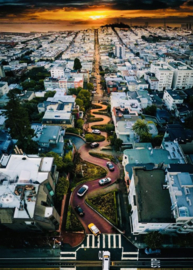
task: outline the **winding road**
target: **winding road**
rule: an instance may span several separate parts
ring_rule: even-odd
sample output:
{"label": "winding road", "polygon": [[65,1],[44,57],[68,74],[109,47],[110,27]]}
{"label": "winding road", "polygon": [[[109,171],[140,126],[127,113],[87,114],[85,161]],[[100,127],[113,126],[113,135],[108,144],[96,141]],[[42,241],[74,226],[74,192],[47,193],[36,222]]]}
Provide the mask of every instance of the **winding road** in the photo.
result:
{"label": "winding road", "polygon": [[[77,194],[78,189],[83,185],[81,184],[76,187],[71,196],[70,201],[71,206],[74,207],[78,205],[84,210],[85,214],[83,217],[78,217],[85,229],[86,234],[91,232],[88,229],[88,225],[89,223],[93,223],[98,227],[102,234],[103,233],[117,233],[113,227],[104,219],[96,213],[89,207],[87,205],[85,202],[85,198],[92,192],[93,196],[95,192],[96,191],[100,189],[105,189],[108,185],[100,187],[98,183],[99,179],[95,180],[86,182],[85,183],[89,187],[88,191],[84,197],[82,198],[78,197]],[[88,145],[84,144],[79,150],[80,155],[82,159],[83,160],[100,166],[106,169],[107,170],[107,174],[106,176],[111,178],[113,183],[118,179],[120,174],[119,167],[115,164],[114,163],[115,169],[113,172],[108,171],[106,164],[107,161],[99,158],[94,157],[89,154],[90,147]],[[107,116],[97,114],[96,117],[104,118],[102,119],[104,120],[96,122],[90,123],[89,122],[89,126],[88,131],[91,132],[92,131],[91,127],[94,125],[106,125],[111,119]],[[94,114],[94,112],[97,112],[101,110],[105,110],[108,106],[101,104],[97,103],[93,103],[93,104],[102,106],[98,109],[92,109],[90,114]],[[106,140],[100,143],[100,147],[104,147],[110,143],[105,139]],[[101,134],[107,138],[106,132],[102,132]]]}

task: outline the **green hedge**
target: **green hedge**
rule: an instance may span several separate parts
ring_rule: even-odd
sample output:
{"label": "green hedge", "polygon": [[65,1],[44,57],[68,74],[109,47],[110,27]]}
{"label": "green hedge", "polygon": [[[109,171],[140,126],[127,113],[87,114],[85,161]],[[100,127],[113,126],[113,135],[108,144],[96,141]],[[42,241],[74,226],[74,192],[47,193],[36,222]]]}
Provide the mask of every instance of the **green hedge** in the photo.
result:
{"label": "green hedge", "polygon": [[103,118],[99,118],[91,117],[92,118],[88,118],[87,121],[89,123],[94,122],[103,121]]}
{"label": "green hedge", "polygon": [[66,224],[66,228],[64,228],[68,231],[82,231],[83,229],[83,227],[81,223],[75,214],[71,206],[68,207],[67,217]]}
{"label": "green hedge", "polygon": [[92,127],[91,125],[91,129],[98,129],[102,131],[106,131],[106,125],[93,125]]}
{"label": "green hedge", "polygon": [[95,142],[100,142],[105,140],[105,137],[102,135],[91,134],[87,134],[86,133],[85,138],[87,142],[92,142],[90,143]]}
{"label": "green hedge", "polygon": [[115,158],[111,155],[107,155],[105,154],[93,152],[89,152],[90,155],[96,157],[103,159],[109,160],[113,162],[115,162]]}
{"label": "green hedge", "polygon": [[89,204],[106,218],[112,223],[117,226],[118,225],[117,210],[117,206],[116,191],[112,191],[103,195],[95,196],[97,197],[90,198],[86,200],[88,204]]}

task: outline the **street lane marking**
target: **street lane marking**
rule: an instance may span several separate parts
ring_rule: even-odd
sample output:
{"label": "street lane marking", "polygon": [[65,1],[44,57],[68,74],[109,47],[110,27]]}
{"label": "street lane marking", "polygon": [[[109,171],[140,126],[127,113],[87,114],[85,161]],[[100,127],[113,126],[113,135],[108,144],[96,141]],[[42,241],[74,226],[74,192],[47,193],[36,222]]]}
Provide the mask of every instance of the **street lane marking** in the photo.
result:
{"label": "street lane marking", "polygon": [[87,235],[87,242],[86,246],[88,249],[89,245],[89,241],[90,235]]}
{"label": "street lane marking", "polygon": [[111,246],[111,240],[110,236],[112,236],[108,234],[108,248],[112,247]]}
{"label": "street lane marking", "polygon": [[95,248],[95,237],[96,236],[92,235],[92,248]]}
{"label": "street lane marking", "polygon": [[121,235],[118,235],[119,239],[119,248],[121,248]]}
{"label": "street lane marking", "polygon": [[100,236],[98,236],[98,245],[97,245],[99,249],[100,247]]}
{"label": "street lane marking", "polygon": [[117,235],[113,234],[113,247],[116,248],[116,236]]}
{"label": "street lane marking", "polygon": [[105,235],[103,233],[102,237],[103,235],[103,248],[105,248]]}

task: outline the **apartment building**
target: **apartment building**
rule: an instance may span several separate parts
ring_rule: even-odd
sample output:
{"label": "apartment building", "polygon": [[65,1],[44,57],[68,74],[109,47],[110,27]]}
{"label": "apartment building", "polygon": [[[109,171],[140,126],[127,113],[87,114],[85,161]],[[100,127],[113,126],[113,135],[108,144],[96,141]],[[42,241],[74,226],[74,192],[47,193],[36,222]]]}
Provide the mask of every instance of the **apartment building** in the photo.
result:
{"label": "apartment building", "polygon": [[165,104],[169,110],[174,110],[178,107],[175,106],[178,104],[182,104],[185,98],[186,98],[186,94],[182,91],[165,90],[164,92],[163,99],[165,103]]}
{"label": "apartment building", "polygon": [[150,170],[146,167],[133,167],[133,174],[130,187],[129,198],[129,202],[132,207],[131,219],[130,217],[132,233],[135,234],[145,234],[154,231],[167,232],[165,233],[174,232],[182,234],[193,232],[193,210],[192,206],[193,196],[193,172],[192,165],[189,169],[187,164],[178,165],[174,164],[167,169],[159,169],[159,168]]}
{"label": "apartment building", "polygon": [[44,157],[34,156],[32,157],[24,155],[11,155],[7,156],[3,155],[0,160],[1,167],[0,170],[0,228],[7,227],[12,230],[19,231],[52,231],[58,230],[60,218],[54,206],[55,185],[56,185],[58,177],[55,166],[53,166],[53,157]]}
{"label": "apartment building", "polygon": [[51,77],[56,78],[66,77],[65,76],[65,71],[66,65],[57,65],[59,66],[55,66],[50,69]]}
{"label": "apartment building", "polygon": [[120,44],[116,44],[115,47],[115,56],[118,58],[125,59],[125,46]]}
{"label": "apartment building", "polygon": [[156,63],[152,63],[151,66],[151,73],[154,73],[156,78],[158,79],[157,89],[154,90],[163,91],[167,89],[171,89],[172,88],[173,76],[174,72],[170,69],[167,63],[163,62],[160,62]]}
{"label": "apartment building", "polygon": [[171,61],[173,62],[169,62],[168,65],[170,69],[174,74],[172,86],[173,89],[188,89],[193,87],[193,68],[181,62],[177,61]]}
{"label": "apartment building", "polygon": [[0,96],[2,96],[8,93],[9,91],[8,83],[6,82],[1,81],[0,84]]}

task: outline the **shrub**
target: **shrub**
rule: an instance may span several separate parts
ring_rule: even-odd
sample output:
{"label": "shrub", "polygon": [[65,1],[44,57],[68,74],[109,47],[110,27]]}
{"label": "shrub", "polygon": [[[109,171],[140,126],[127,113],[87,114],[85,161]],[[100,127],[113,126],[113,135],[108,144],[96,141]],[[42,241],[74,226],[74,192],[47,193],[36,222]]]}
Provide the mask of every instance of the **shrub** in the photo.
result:
{"label": "shrub", "polygon": [[74,128],[70,127],[71,128],[67,128],[66,131],[66,132],[73,133],[79,135],[79,129],[78,128]]}
{"label": "shrub", "polygon": [[89,123],[94,122],[103,121],[103,118],[99,118],[91,117],[92,118],[88,118],[87,121]]}
{"label": "shrub", "polygon": [[70,206],[69,206],[67,214],[66,225],[66,230],[69,231],[78,231],[83,230],[83,227],[81,223],[73,211],[72,207]]}
{"label": "shrub", "polygon": [[105,137],[101,135],[90,134],[86,134],[85,136],[86,142],[100,142],[105,140]]}
{"label": "shrub", "polygon": [[64,194],[67,194],[69,186],[69,181],[64,177],[60,177],[56,186],[56,197],[58,201],[62,201],[62,200],[64,196]]}

